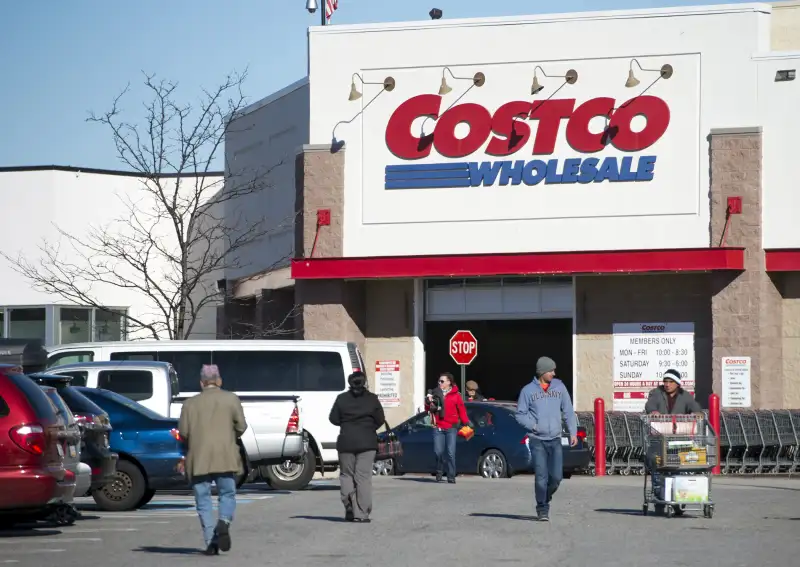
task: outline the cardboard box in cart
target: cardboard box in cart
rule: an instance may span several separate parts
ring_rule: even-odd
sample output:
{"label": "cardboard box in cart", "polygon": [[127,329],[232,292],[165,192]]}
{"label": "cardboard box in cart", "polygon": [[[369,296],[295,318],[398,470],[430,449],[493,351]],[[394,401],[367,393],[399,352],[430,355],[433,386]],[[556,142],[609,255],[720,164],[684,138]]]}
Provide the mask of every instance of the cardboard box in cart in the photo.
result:
{"label": "cardboard box in cart", "polygon": [[705,476],[677,476],[672,478],[673,492],[673,502],[692,504],[690,503],[703,503],[708,501],[709,497],[709,478]]}

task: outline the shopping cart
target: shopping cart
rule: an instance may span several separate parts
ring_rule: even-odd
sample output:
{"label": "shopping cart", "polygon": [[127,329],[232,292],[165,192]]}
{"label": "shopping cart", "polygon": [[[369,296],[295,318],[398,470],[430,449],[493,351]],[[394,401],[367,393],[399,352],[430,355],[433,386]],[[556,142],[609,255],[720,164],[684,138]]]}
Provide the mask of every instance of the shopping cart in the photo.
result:
{"label": "shopping cart", "polygon": [[695,415],[653,415],[643,416],[642,436],[645,453],[644,496],[643,514],[647,516],[651,503],[657,514],[680,515],[687,510],[702,510],[706,518],[713,518],[714,505],[711,495],[711,471],[718,461],[716,433],[703,414]]}

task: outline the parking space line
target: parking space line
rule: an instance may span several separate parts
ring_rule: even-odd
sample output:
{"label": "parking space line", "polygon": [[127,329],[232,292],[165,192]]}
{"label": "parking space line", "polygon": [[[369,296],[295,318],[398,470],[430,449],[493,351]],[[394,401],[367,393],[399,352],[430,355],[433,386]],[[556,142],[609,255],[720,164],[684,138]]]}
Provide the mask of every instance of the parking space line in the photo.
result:
{"label": "parking space line", "polygon": [[[107,528],[85,529],[77,529],[69,528],[69,533],[85,533],[108,532],[133,532],[140,531],[136,528]],[[160,523],[168,523],[166,522],[157,522]]]}
{"label": "parking space line", "polygon": [[[100,538],[36,538],[35,543],[39,544],[48,543],[79,542],[98,542],[103,540]],[[20,539],[24,539],[28,536],[20,536],[19,538],[15,538],[11,540],[0,539],[0,544],[18,544]],[[39,550],[43,552],[47,550]]]}
{"label": "parking space line", "polygon": [[[66,551],[65,549],[37,549],[35,550],[17,550],[10,552],[16,555],[23,555],[43,553],[60,553]],[[4,560],[8,562],[13,561],[17,561],[15,560]]]}

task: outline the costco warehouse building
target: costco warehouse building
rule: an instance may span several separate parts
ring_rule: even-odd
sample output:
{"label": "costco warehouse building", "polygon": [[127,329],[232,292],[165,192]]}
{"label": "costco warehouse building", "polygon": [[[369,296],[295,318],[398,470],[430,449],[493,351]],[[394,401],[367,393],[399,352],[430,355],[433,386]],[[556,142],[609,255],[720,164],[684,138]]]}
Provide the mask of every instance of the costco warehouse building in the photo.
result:
{"label": "costco warehouse building", "polygon": [[[309,77],[254,105],[242,119],[251,127],[229,135],[226,151],[241,163],[265,161],[265,153],[248,151],[260,139],[270,141],[269,159],[291,150],[294,167],[285,173],[287,210],[297,207],[302,215],[282,245],[293,247],[291,266],[234,282],[234,295],[268,297],[298,306],[297,333],[304,339],[353,341],[360,345],[374,389],[389,384],[398,394],[387,413],[392,421],[412,414],[440,371],[459,372],[448,351],[448,340],[459,329],[469,329],[479,341],[478,356],[466,372],[489,397],[512,400],[531,377],[537,356],[554,357],[579,410],[588,410],[596,396],[605,397],[608,409],[639,410],[645,394],[669,367],[677,368],[702,402],[713,391],[723,395],[723,405],[765,408],[800,407],[800,238],[796,218],[800,201],[791,167],[800,123],[800,83],[794,79],[800,58],[800,13],[793,2],[485,19],[320,27],[309,29]],[[221,307],[218,328],[232,312]]]}

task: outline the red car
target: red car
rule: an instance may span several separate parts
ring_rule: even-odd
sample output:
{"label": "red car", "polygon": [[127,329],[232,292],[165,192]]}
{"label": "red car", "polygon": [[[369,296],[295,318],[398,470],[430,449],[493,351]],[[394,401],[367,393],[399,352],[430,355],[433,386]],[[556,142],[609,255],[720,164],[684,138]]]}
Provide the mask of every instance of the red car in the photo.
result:
{"label": "red car", "polygon": [[0,524],[42,519],[71,503],[75,489],[75,476],[64,468],[64,450],[60,438],[66,434],[65,427],[58,417],[57,411],[42,388],[22,373],[22,368],[12,365],[0,365],[0,488]]}

